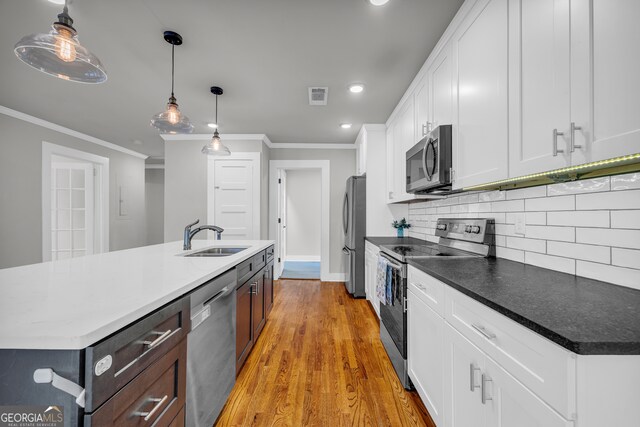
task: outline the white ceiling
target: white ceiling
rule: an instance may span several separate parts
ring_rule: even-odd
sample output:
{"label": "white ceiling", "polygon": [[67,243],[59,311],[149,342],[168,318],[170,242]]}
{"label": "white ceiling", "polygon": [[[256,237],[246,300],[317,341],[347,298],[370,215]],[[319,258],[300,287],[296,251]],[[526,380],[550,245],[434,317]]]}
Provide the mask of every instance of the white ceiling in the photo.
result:
{"label": "white ceiling", "polygon": [[[220,133],[264,133],[275,143],[353,143],[361,123],[384,123],[458,9],[463,0],[392,0],[384,7],[373,7],[365,0],[76,0],[69,6],[81,43],[100,58],[108,72],[108,81],[100,85],[84,85],[56,79],[32,69],[15,58],[13,46],[25,34],[47,31],[61,8],[45,0],[0,0],[0,74],[2,81],[0,104],[8,107],[152,156],[163,156],[163,141],[148,123],[152,115],[162,110],[170,94],[170,46],[162,39],[163,30],[175,30],[183,36],[184,44],[176,48],[176,96],[181,109],[194,123],[196,133],[209,133],[206,123],[214,118],[214,97],[209,91],[210,85],[222,86],[225,92],[219,99]],[[328,107],[308,106],[307,86],[329,86]],[[347,92],[347,84],[362,81],[366,86],[365,93],[355,95]],[[351,130],[343,130],[338,126],[343,122],[354,123]]]}

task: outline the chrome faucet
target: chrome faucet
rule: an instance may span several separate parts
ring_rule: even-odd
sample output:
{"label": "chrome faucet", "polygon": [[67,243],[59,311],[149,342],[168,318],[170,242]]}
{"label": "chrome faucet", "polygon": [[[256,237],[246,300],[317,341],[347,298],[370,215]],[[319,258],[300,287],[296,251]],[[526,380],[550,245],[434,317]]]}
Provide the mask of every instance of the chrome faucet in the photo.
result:
{"label": "chrome faucet", "polygon": [[216,240],[221,240],[221,235],[224,230],[223,228],[213,225],[203,225],[197,228],[192,230],[191,227],[199,223],[199,218],[196,221],[186,226],[184,230],[183,250],[191,250],[191,241],[194,235],[203,230],[211,230],[216,232]]}

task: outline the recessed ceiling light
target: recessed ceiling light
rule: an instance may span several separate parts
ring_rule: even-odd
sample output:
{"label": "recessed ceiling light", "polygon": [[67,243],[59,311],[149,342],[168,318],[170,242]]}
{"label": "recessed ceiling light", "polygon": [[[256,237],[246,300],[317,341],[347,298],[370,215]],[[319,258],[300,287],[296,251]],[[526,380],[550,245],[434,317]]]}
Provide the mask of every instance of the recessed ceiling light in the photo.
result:
{"label": "recessed ceiling light", "polygon": [[218,125],[215,123],[208,123],[207,126],[211,128],[216,129],[218,128]]}
{"label": "recessed ceiling light", "polygon": [[50,2],[57,5],[63,5],[65,4],[65,0],[47,0]]}
{"label": "recessed ceiling light", "polygon": [[360,83],[355,83],[348,86],[349,91],[353,93],[359,93],[363,92],[364,88],[364,85]]}
{"label": "recessed ceiling light", "polygon": [[390,0],[368,0],[370,4],[374,5],[375,6],[381,6],[386,4]]}
{"label": "recessed ceiling light", "polygon": [[352,125],[351,123],[344,123],[340,124],[340,126],[342,129],[349,129],[353,126]]}

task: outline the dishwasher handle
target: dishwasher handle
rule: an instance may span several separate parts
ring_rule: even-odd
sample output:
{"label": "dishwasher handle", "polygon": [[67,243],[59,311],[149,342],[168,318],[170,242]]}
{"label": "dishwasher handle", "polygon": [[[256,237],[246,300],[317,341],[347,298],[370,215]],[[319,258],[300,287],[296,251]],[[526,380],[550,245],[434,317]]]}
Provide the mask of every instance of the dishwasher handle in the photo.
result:
{"label": "dishwasher handle", "polygon": [[205,322],[211,315],[211,305],[217,301],[222,299],[231,294],[235,291],[235,286],[231,285],[228,285],[214,295],[203,303],[202,309],[192,315],[191,320],[191,331],[195,330],[199,326]]}
{"label": "dishwasher handle", "polygon": [[217,301],[218,300],[223,298],[228,295],[234,291],[234,287],[230,285],[226,286],[210,298],[203,303],[203,307],[211,304]]}

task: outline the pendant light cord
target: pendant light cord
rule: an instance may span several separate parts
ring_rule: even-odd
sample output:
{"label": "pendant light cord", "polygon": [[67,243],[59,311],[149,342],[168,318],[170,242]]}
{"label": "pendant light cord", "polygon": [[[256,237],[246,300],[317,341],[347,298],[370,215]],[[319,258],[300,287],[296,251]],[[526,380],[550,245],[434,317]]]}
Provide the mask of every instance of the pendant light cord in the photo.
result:
{"label": "pendant light cord", "polygon": [[174,58],[175,44],[172,44],[172,81],[171,86],[172,84],[171,92],[171,96],[174,97],[174,75],[175,63]]}
{"label": "pendant light cord", "polygon": [[219,126],[218,122],[218,118],[217,114],[218,110],[218,96],[216,93],[216,112],[215,116],[216,126],[216,131]]}

